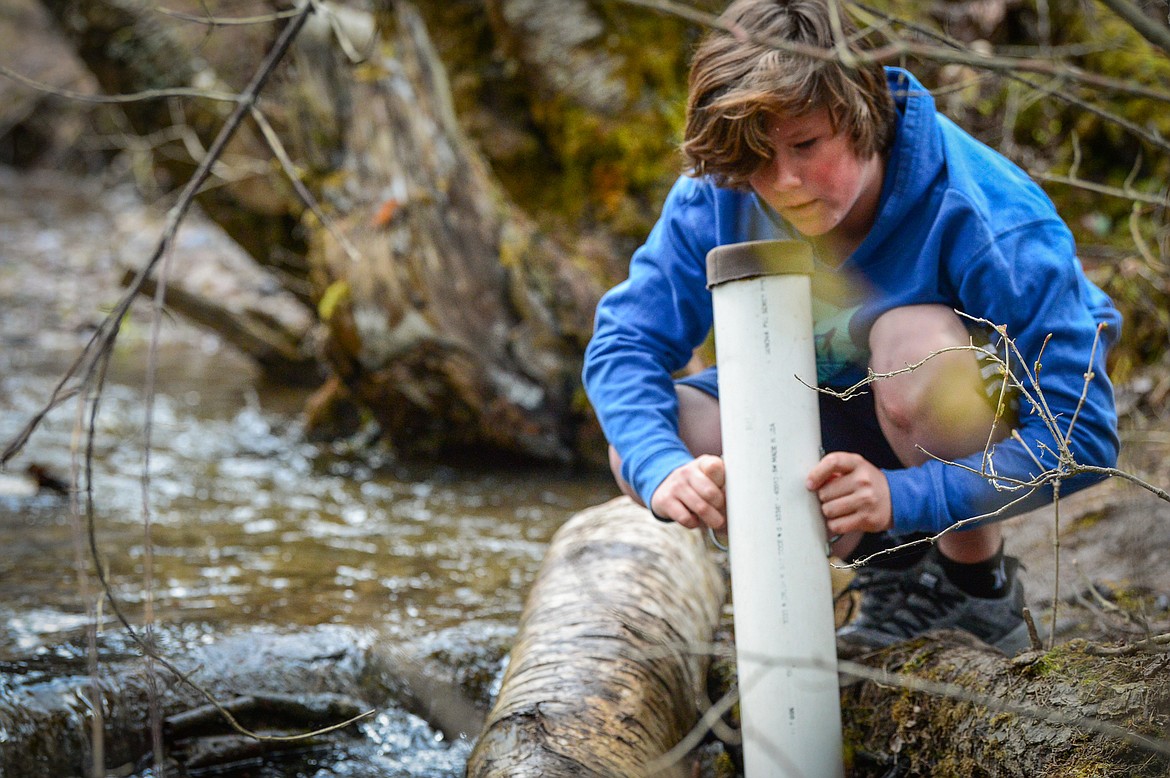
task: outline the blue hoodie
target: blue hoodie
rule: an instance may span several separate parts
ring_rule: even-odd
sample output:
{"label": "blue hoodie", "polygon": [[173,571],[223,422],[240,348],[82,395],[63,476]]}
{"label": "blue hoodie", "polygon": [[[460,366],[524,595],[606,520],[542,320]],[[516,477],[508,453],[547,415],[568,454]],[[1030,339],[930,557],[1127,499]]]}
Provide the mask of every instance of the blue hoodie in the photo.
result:
{"label": "blue hoodie", "polygon": [[[1113,467],[1119,446],[1112,388],[1105,371],[1105,353],[1119,336],[1121,317],[1106,295],[1083,275],[1071,234],[1045,193],[1019,168],[936,112],[933,98],[911,74],[891,67],[886,73],[897,108],[897,132],[887,163],[876,220],[865,240],[839,268],[819,267],[814,280],[814,309],[819,381],[842,388],[865,375],[869,330],[878,315],[894,307],[916,304],[942,304],[1006,328],[1030,371],[1043,352],[1038,384],[1062,438],[1075,418],[1068,445],[1076,464]],[[706,178],[683,177],[671,188],[656,226],[632,258],[629,277],[601,298],[584,366],[584,383],[607,438],[622,458],[624,476],[646,503],[668,473],[693,459],[677,434],[677,400],[671,375],[686,364],[713,324],[711,297],[706,287],[705,256],[715,246],[752,240],[801,237],[753,193],[719,188]],[[951,464],[934,461],[906,469],[884,471],[889,483],[895,532],[937,532],[957,522],[1012,505],[997,516],[1001,519],[1052,501],[1050,486],[1022,500],[1023,491],[999,488],[980,474],[982,451]],[[992,461],[999,478],[1026,481],[1059,464],[1053,431],[1022,397],[1017,440],[996,444]],[[1064,495],[1100,478],[1085,473],[1061,482]],[[1025,370],[1012,359],[1013,371],[1023,379]],[[1084,387],[1091,354],[1092,380]]]}

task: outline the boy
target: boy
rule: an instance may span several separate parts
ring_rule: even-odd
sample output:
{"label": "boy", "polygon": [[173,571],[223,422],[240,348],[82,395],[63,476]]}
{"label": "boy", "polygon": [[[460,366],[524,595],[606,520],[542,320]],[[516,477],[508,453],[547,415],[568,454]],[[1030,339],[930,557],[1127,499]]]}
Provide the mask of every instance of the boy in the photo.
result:
{"label": "boy", "polygon": [[[999,418],[992,460],[998,483],[980,474],[988,436],[995,422],[1000,375],[969,346],[991,334],[955,312],[1005,327],[1030,371],[1044,352],[1038,385],[1063,437],[1075,417],[1068,444],[1077,464],[1114,466],[1118,447],[1112,389],[1105,370],[1105,352],[1118,335],[1121,318],[1106,296],[1083,276],[1070,233],[1043,192],[1018,168],[937,113],[930,94],[908,72],[794,53],[804,46],[834,53],[854,45],[856,33],[831,0],[736,0],[721,17],[736,32],[712,31],[702,41],[692,63],[683,153],[690,167],[668,195],[659,221],[632,261],[628,279],[603,296],[585,361],[584,382],[610,444],[618,484],[662,519],[721,529],[726,521],[716,368],[672,382],[712,325],[710,294],[705,287],[705,256],[713,246],[751,240],[799,238],[811,243],[818,264],[813,286],[818,379],[822,387],[844,389],[867,374],[896,372],[934,355],[917,369],[874,382],[866,395],[848,402],[820,394],[824,457],[807,476],[806,486],[817,494],[836,556],[854,560],[1000,509],[998,520],[1051,501],[1051,487],[1033,491],[1001,488],[1058,466],[1054,433],[1027,402],[1019,404],[1019,420]],[[1000,526],[989,522],[943,535],[935,544],[883,555],[859,571],[860,613],[837,637],[848,648],[880,647],[939,627],[959,628],[1012,655],[1027,645],[1016,559],[1004,556]],[[1094,482],[1083,474],[1061,482],[1064,495]],[[1004,428],[1012,425],[1020,438],[1005,440]]]}

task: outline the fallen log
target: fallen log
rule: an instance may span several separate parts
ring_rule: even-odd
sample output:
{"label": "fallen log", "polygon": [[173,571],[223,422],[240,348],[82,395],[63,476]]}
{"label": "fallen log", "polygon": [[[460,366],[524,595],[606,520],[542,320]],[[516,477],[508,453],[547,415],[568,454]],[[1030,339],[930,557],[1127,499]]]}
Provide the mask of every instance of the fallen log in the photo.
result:
{"label": "fallen log", "polygon": [[[468,778],[548,775],[643,776],[646,766],[677,743],[696,723],[695,691],[707,674],[705,656],[697,667],[685,646],[709,643],[723,593],[718,570],[702,552],[703,536],[654,521],[644,510],[621,498],[578,515],[555,536],[529,597],[501,690],[469,761]],[[1165,640],[1110,649],[1078,640],[1011,659],[958,633],[944,632],[915,639],[842,664],[842,710],[849,776],[1014,776],[1085,775],[1165,776],[1170,772],[1170,667]],[[736,682],[729,624],[722,624],[720,659],[711,670],[713,698]]]}
{"label": "fallen log", "polygon": [[947,775],[1020,777],[1089,775],[1106,776],[1166,776],[1170,770],[1170,676],[1165,652],[1133,651],[1101,652],[1082,640],[1074,640],[1046,652],[1035,650],[1010,660],[987,646],[963,639],[959,633],[940,633],[936,639],[922,638],[862,658],[864,666],[880,672],[847,685],[841,694],[848,750],[859,758],[852,775],[938,776]]}
{"label": "fallen log", "polygon": [[[348,401],[369,412],[386,438],[402,453],[501,452],[527,459],[565,462],[598,452],[596,423],[579,400],[580,359],[603,285],[593,278],[581,252],[570,250],[512,204],[486,161],[458,124],[447,75],[416,8],[402,1],[373,13],[321,3],[266,88],[260,109],[273,134],[266,136],[257,122],[245,123],[233,137],[216,171],[222,178],[198,196],[202,210],[262,265],[276,269],[287,291],[314,305],[322,326],[298,342],[295,331],[175,293],[170,301],[258,358],[270,374],[299,377],[309,373],[300,358],[309,353],[334,374]],[[115,0],[98,4],[69,0],[46,0],[45,6],[105,91],[112,93],[193,86],[231,94],[224,83],[241,51],[260,50],[265,27],[233,25],[208,35],[222,56],[207,58],[202,37],[192,40],[142,0]],[[132,127],[146,136],[166,128],[179,139],[154,150],[156,163],[170,181],[185,181],[200,156],[190,152],[218,132],[231,103],[220,100],[130,102],[124,109]]]}
{"label": "fallen log", "polygon": [[[705,551],[703,535],[659,521],[624,497],[577,514],[556,533],[529,596],[501,689],[468,764],[468,778],[532,776],[645,776],[647,765],[679,742],[697,722],[699,690],[705,690],[707,657],[698,647],[707,645],[718,622],[725,588],[716,564]],[[666,774],[689,774],[680,764]]]}
{"label": "fallen log", "polygon": [[[7,736],[0,745],[0,775],[88,775],[95,752],[108,768],[117,769],[137,763],[151,748],[150,710],[155,704],[164,719],[206,706],[208,701],[200,692],[157,665],[153,674],[146,672],[142,659],[111,646],[104,651],[101,672],[96,680],[90,677],[84,659],[55,659],[53,655],[37,660],[0,664],[0,728]],[[291,716],[268,711],[268,716],[239,716],[248,726],[269,728],[277,720],[283,725],[294,719],[293,732],[310,723],[309,729],[345,720],[370,707],[361,677],[370,638],[345,629],[320,629],[296,637],[258,634],[227,639],[176,658],[178,666],[230,708],[241,692],[254,702],[258,695],[298,697],[294,712],[309,710],[321,695],[332,704],[317,707],[329,716]],[[92,730],[94,710],[102,711],[102,744],[94,744]],[[192,730],[189,715],[179,715],[179,727],[167,736]],[[224,721],[219,715],[213,716],[222,728]]]}

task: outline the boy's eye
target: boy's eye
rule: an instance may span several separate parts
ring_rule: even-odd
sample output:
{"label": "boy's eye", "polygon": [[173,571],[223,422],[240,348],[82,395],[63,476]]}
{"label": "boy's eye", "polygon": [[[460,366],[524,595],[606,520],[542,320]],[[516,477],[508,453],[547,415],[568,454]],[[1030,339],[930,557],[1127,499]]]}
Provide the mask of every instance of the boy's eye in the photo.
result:
{"label": "boy's eye", "polygon": [[794,144],[794,148],[798,150],[808,150],[812,148],[815,144],[817,142],[817,138],[814,137]]}

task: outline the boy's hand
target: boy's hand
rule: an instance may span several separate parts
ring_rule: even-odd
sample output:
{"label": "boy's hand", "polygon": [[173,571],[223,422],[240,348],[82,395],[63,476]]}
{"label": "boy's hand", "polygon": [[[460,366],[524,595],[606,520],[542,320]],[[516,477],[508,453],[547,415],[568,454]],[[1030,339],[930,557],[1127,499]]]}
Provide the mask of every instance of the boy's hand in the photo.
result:
{"label": "boy's hand", "polygon": [[650,507],[654,514],[665,519],[672,519],[686,528],[696,528],[703,524],[716,530],[722,530],[726,525],[725,504],[725,472],[722,458],[711,455],[702,455],[671,472],[653,493]]}
{"label": "boy's hand", "polygon": [[829,536],[839,535],[855,531],[878,532],[892,528],[892,507],[888,483],[884,473],[859,454],[844,452],[832,452],[825,456],[810,472],[806,481],[806,487],[818,495]]}

